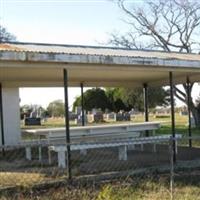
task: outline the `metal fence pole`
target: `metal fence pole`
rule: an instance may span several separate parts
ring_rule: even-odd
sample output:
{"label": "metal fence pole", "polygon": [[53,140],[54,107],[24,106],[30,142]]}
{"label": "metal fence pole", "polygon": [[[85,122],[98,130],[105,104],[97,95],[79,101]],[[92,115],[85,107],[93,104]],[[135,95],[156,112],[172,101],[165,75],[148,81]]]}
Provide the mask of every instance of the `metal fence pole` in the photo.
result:
{"label": "metal fence pole", "polygon": [[[173,77],[173,73],[171,72],[169,72],[170,89],[170,96],[171,112],[171,129],[173,138],[175,138],[175,112],[174,97],[174,88]],[[173,141],[173,150],[174,154],[173,157],[175,163],[176,161],[176,156],[175,151],[176,153],[175,146],[175,141]]]}
{"label": "metal fence pole", "polygon": [[82,126],[85,126],[85,119],[84,106],[84,100],[83,87],[83,83],[80,84],[81,88],[81,102],[82,116]]}
{"label": "metal fence pole", "polygon": [[67,151],[67,169],[69,181],[71,178],[71,158],[70,141],[70,135],[69,122],[69,118],[68,101],[68,74],[66,69],[63,70],[64,86],[64,91],[65,107],[65,121],[66,135]]}
{"label": "metal fence pole", "polygon": [[[148,85],[146,83],[143,85],[143,89],[144,103],[144,110],[145,118],[145,122],[148,122],[149,120],[149,110],[148,109],[149,105],[147,104],[149,104],[148,99]],[[147,138],[149,135],[149,131],[147,130],[145,131]]]}
{"label": "metal fence pole", "polygon": [[[187,100],[188,114],[188,136],[190,137],[192,136],[191,125],[191,99],[190,94],[191,96],[190,81],[188,76],[187,78]],[[191,149],[192,145],[192,141],[193,140],[189,139],[189,146]]]}
{"label": "metal fence pole", "polygon": [[[4,131],[4,127],[3,112],[3,106],[2,91],[2,85],[0,82],[0,116],[1,130],[1,138],[2,144],[0,145],[5,145]],[[2,155],[5,156],[5,151],[3,147],[2,150]]]}
{"label": "metal fence pole", "polygon": [[174,144],[174,139],[176,138],[170,137],[169,143],[170,157],[170,190],[171,200],[175,199],[174,198],[174,152],[175,154],[174,150],[174,146],[173,148]]}

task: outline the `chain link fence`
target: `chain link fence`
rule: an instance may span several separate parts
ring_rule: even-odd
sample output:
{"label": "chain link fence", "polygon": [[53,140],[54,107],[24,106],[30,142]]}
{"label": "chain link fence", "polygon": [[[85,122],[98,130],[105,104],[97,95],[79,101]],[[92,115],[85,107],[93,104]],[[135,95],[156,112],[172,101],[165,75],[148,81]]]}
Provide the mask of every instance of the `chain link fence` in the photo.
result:
{"label": "chain link fence", "polygon": [[[195,136],[191,137],[185,137],[177,139],[175,139],[171,138],[170,143],[172,147],[174,141],[175,142],[177,143],[176,161],[173,160],[173,150],[171,150],[171,154],[170,175],[170,187],[171,199],[199,199],[199,192],[200,192],[199,188],[200,184],[199,180],[200,160],[200,137],[198,136]],[[192,145],[191,147],[190,145],[190,141]]]}
{"label": "chain link fence", "polygon": [[[200,164],[200,137],[188,138],[155,138],[150,137],[148,138],[137,138],[125,141],[117,139],[110,141],[87,143],[70,143],[71,152],[70,157],[71,180],[68,179],[68,156],[66,151],[67,145],[64,141],[50,144],[41,141],[37,142],[33,141],[16,146],[1,146],[0,163],[0,199],[100,199],[134,199],[152,199],[184,199],[189,199],[187,191],[192,190],[191,196],[194,197],[198,190],[194,190],[199,186]],[[193,147],[188,147],[188,140],[192,138],[192,143]],[[176,155],[176,163],[174,159],[174,152]],[[176,148],[173,148],[175,144],[177,144]],[[200,197],[197,195],[195,199]],[[182,189],[187,187],[187,190]]]}

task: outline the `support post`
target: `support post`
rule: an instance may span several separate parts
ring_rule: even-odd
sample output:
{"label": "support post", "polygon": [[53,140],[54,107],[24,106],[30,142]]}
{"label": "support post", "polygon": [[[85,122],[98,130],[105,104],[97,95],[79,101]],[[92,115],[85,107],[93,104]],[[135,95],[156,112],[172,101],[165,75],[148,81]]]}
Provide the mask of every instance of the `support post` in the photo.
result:
{"label": "support post", "polygon": [[2,133],[3,138],[1,138],[4,145],[17,145],[20,143],[21,139],[20,121],[20,117],[19,98],[19,88],[17,87],[9,87],[11,86],[6,87],[6,86],[2,84],[1,87],[1,95],[2,110],[1,115],[2,115],[1,119],[3,119],[3,129],[3,135]]}
{"label": "support post", "polygon": [[175,114],[174,99],[174,91],[173,76],[172,72],[169,72],[169,76],[170,90],[170,95],[171,111],[171,127],[173,142],[173,159],[175,163],[176,161],[176,155],[175,151],[176,153],[175,138]]}
{"label": "support post", "polygon": [[[153,145],[153,151],[155,154],[156,150],[156,141]],[[153,136],[155,136],[155,130],[153,130]]]}
{"label": "support post", "polygon": [[26,154],[26,159],[30,161],[32,160],[31,149],[31,147],[29,146],[25,148]]}
{"label": "support post", "polygon": [[52,163],[51,150],[48,145],[48,162],[50,166]]}
{"label": "support post", "polygon": [[[144,110],[145,118],[145,122],[148,122],[149,121],[149,117],[148,104],[148,85],[146,83],[143,85],[143,89],[144,103]],[[149,131],[147,130],[145,131],[147,138],[149,135]]]}
{"label": "support post", "polygon": [[85,121],[84,108],[84,101],[83,88],[83,83],[80,84],[81,88],[81,102],[82,116],[82,126],[85,126]]}
{"label": "support post", "polygon": [[38,158],[41,163],[42,159],[42,146],[40,146],[38,147],[38,151],[39,155]]}
{"label": "support post", "polygon": [[125,145],[121,146],[118,147],[119,151],[119,160],[127,161],[127,146]]}
{"label": "support post", "polygon": [[[191,99],[190,97],[191,93],[190,89],[191,91],[190,86],[190,81],[188,76],[187,79],[187,100],[188,114],[188,136],[191,137],[192,136],[191,127]],[[189,141],[189,146],[191,149],[192,145],[192,141],[190,137]]]}
{"label": "support post", "polygon": [[[4,129],[4,125],[3,114],[3,108],[2,93],[2,85],[0,82],[0,119],[1,127],[0,125],[1,129],[1,145],[5,145]],[[3,147],[2,152],[3,156],[5,156],[5,152]]]}
{"label": "support post", "polygon": [[69,119],[68,102],[68,73],[66,69],[63,70],[64,82],[64,91],[65,107],[65,121],[66,135],[67,151],[67,169],[69,181],[71,178],[71,159],[70,142],[70,134],[69,123]]}
{"label": "support post", "polygon": [[81,149],[80,152],[81,155],[86,156],[87,154],[87,149]]}
{"label": "support post", "polygon": [[64,150],[62,151],[58,151],[58,167],[60,168],[64,168],[62,169],[66,168],[65,157],[65,151]]}

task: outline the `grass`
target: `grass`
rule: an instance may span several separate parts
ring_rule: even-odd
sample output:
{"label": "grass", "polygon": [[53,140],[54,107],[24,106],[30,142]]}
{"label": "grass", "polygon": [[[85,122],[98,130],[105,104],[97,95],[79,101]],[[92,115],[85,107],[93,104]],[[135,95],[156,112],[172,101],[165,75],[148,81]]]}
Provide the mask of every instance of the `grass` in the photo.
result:
{"label": "grass", "polygon": [[[65,123],[64,118],[48,118],[48,120],[42,122],[41,126],[24,126],[22,121],[21,123],[21,126],[22,130],[25,129],[45,128],[58,127],[64,127],[65,125]],[[153,115],[150,115],[149,117],[149,121],[156,121],[160,122],[164,125],[170,125],[171,121],[170,122],[171,118],[167,117],[168,118],[157,118]],[[187,122],[187,116],[181,116],[177,114],[176,115],[176,125],[186,126]],[[132,122],[136,122],[134,123],[140,122],[144,122],[144,116],[142,115],[136,115],[135,118],[132,119]],[[122,123],[126,123],[125,121],[121,121],[115,122],[112,121],[108,122],[104,122],[100,124],[109,124]],[[74,121],[70,121],[70,126],[76,126],[75,122]],[[95,125],[94,123],[90,124],[88,125]]]}
{"label": "grass", "polygon": [[[152,181],[148,181],[140,183],[140,185],[135,187],[131,185],[126,186],[128,185],[123,186],[123,185],[118,186],[108,185],[104,187],[102,191],[98,194],[97,199],[98,200],[133,200],[131,199],[138,200],[168,200],[170,199],[170,195],[169,186],[167,188],[167,185],[163,183],[163,179],[162,181],[156,183]],[[174,199],[181,200],[191,200],[198,199],[200,191],[200,189],[198,186],[194,186],[188,185],[190,186],[176,186],[176,188],[174,192]]]}
{"label": "grass", "polygon": [[[42,127],[55,127],[64,126],[65,119],[63,118],[48,118],[47,121],[42,121]],[[170,123],[171,118],[169,117],[164,117],[159,118],[152,114],[150,114],[149,117],[149,121],[160,121],[168,123]],[[176,123],[180,124],[184,123],[187,123],[187,116],[181,116],[178,114],[175,115],[176,121]],[[142,115],[137,115],[131,120],[134,122],[143,122],[144,120],[144,116]],[[22,123],[22,128],[23,128],[32,127],[30,126],[23,126],[23,124]],[[71,125],[75,125],[74,123],[76,122],[72,121],[71,120]],[[108,122],[106,123],[116,123],[112,121]],[[33,128],[38,126],[32,126]],[[120,121],[117,123],[121,123]]]}
{"label": "grass", "polygon": [[30,187],[37,183],[42,183],[40,182],[48,181],[48,178],[44,176],[46,175],[40,173],[22,172],[0,172],[0,187],[13,186],[17,186]]}
{"label": "grass", "polygon": [[[158,175],[152,178],[147,176],[143,177],[130,177],[125,180],[120,180],[110,183],[103,183],[92,185],[91,184],[85,185],[73,186],[73,185],[49,189],[50,190],[44,190],[37,192],[23,193],[19,193],[20,197],[14,199],[21,199],[26,200],[30,199],[45,200],[63,200],[67,199],[74,200],[128,200],[170,200],[169,179],[169,174],[163,174],[159,176]],[[197,169],[196,173],[191,174],[191,176],[188,176],[188,172],[183,172],[177,181],[173,191],[174,196],[174,200],[196,200],[200,199],[199,195],[200,195],[199,171]],[[10,199],[9,194],[2,196],[1,200],[2,199]],[[17,197],[17,192],[14,196]],[[176,182],[176,176],[175,179]]]}

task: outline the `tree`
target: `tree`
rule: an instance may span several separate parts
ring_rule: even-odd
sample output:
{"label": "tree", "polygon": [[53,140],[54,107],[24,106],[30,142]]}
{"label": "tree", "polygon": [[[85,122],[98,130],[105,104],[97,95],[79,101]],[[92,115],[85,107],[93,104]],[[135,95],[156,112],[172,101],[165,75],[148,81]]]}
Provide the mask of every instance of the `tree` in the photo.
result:
{"label": "tree", "polygon": [[[83,94],[84,100],[84,107],[86,111],[90,111],[94,108],[100,109],[104,111],[107,107],[109,110],[110,106],[110,105],[107,97],[104,90],[100,88],[93,88],[88,90]],[[73,109],[74,111],[76,106],[81,106],[81,97],[77,97],[73,105]]]}
{"label": "tree", "polygon": [[[122,11],[126,14],[127,18],[125,21],[130,26],[130,30],[126,33],[120,34],[112,34],[110,42],[117,46],[121,46],[129,48],[135,48],[139,49],[143,48],[148,49],[154,49],[166,51],[170,52],[174,51],[192,53],[198,50],[200,45],[198,41],[198,36],[200,29],[200,5],[199,1],[195,0],[152,0],[144,1],[143,5],[137,6],[133,3],[132,4],[127,0],[118,0],[118,5]],[[191,95],[194,83],[190,83],[190,101],[191,111],[194,117],[196,126],[200,126],[200,102],[194,102]],[[175,87],[175,96],[183,102],[187,104],[187,92],[186,84],[183,84],[183,90],[178,89],[180,88]]]}
{"label": "tree", "polygon": [[5,42],[15,41],[16,39],[16,37],[12,34],[7,31],[6,28],[0,25],[0,43]]}
{"label": "tree", "polygon": [[[113,96],[112,100],[115,104],[115,101],[120,99],[124,105],[124,110],[129,110],[133,108],[139,110],[139,111],[143,111],[144,110],[143,93],[143,89],[141,88],[129,89],[131,88],[116,88],[112,89],[109,89],[105,91],[107,92],[108,90],[111,95],[111,91],[109,90],[112,90],[112,94]],[[169,91],[166,90],[161,87],[149,87],[148,97],[149,101],[149,108],[154,108],[157,106],[164,106],[169,104]],[[120,109],[116,107],[118,110]]]}
{"label": "tree", "polygon": [[[99,88],[95,88],[88,90],[83,94],[84,100],[84,106],[85,110],[90,111],[94,108],[100,108],[104,111],[106,108],[112,111],[118,112],[121,110],[129,111],[133,108],[142,111],[144,110],[143,95],[143,89],[141,88],[132,89],[122,88],[106,88],[105,91]],[[150,108],[154,108],[158,105],[168,105],[169,103],[169,92],[165,90],[161,87],[151,88],[150,86],[149,91],[149,106]],[[80,106],[81,106],[81,96],[77,97],[73,105],[73,111],[75,111],[75,107]]]}
{"label": "tree", "polygon": [[121,110],[128,110],[128,108],[124,103],[122,99],[123,88],[106,88],[106,91],[105,92],[109,102],[110,110],[117,112],[119,112]]}
{"label": "tree", "polygon": [[65,113],[64,108],[64,102],[61,100],[56,100],[54,101],[49,103],[48,107],[47,108],[48,114],[52,117],[63,117]]}

